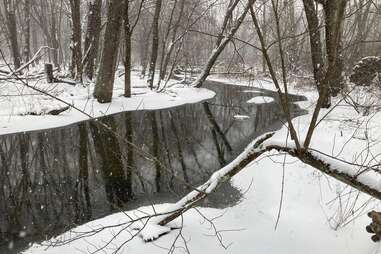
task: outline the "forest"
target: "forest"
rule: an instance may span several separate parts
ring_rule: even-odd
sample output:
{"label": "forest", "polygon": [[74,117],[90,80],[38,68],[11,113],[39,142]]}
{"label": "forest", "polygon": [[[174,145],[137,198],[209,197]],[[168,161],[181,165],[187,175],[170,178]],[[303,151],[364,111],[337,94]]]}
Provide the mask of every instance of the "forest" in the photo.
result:
{"label": "forest", "polygon": [[381,253],[381,0],[0,0],[0,253],[47,254],[74,253],[362,253]]}

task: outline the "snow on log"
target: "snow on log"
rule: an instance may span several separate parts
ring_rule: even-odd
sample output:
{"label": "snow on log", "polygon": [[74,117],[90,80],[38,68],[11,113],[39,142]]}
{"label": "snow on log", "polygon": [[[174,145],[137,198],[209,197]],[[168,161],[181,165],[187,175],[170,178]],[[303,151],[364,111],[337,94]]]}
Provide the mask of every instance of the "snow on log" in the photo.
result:
{"label": "snow on log", "polygon": [[43,108],[37,111],[31,111],[24,113],[19,114],[22,115],[31,115],[36,116],[47,115],[51,115],[56,116],[68,110],[69,110],[70,107],[69,106],[65,106],[60,108],[54,109]]}
{"label": "snow on log", "polygon": [[[314,150],[297,150],[294,144],[287,144],[272,139],[275,133],[273,132],[261,136],[248,145],[244,152],[242,153],[234,160],[226,166],[214,173],[209,180],[191,192],[176,203],[172,205],[165,211],[159,215],[152,217],[147,224],[154,224],[164,226],[178,217],[182,214],[196,205],[214,191],[223,183],[228,181],[243,169],[249,164],[265,153],[274,150],[288,154],[298,159],[304,163],[348,185],[377,199],[381,200],[381,175],[376,168],[354,165],[352,163],[339,160]],[[157,237],[148,235],[145,229],[143,238],[147,241],[156,239]]]}
{"label": "snow on log", "polygon": [[[267,150],[261,148],[262,143],[266,140],[271,138],[274,134],[274,132],[268,133],[261,136],[254,141],[234,160],[226,166],[213,174],[208,181],[191,192],[176,203],[172,205],[165,211],[161,215],[154,217],[149,220],[148,224],[156,224],[163,226],[172,221],[191,208],[206,197],[217,188],[217,186],[229,180],[249,164],[265,152]],[[145,230],[145,236],[141,235],[144,239],[148,239],[152,240],[157,239],[153,236],[149,237]]]}

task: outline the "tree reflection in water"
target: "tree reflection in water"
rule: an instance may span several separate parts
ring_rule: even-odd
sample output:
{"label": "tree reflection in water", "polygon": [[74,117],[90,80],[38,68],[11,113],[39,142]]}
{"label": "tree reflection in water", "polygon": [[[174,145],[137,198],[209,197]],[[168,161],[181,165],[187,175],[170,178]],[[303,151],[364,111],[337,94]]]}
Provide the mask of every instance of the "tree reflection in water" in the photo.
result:
{"label": "tree reflection in water", "polygon": [[[1,136],[0,141],[0,191],[0,247],[0,253],[6,253],[6,242],[13,240],[20,248],[29,241],[43,239],[79,224],[109,214],[118,210],[131,209],[154,202],[172,202],[189,190],[189,186],[195,186],[205,180],[213,172],[230,161],[254,138],[264,132],[276,129],[280,127],[278,102],[256,106],[245,102],[254,95],[243,91],[248,89],[218,84],[208,84],[217,94],[216,98],[206,102],[164,110],[128,112],[105,117],[99,120],[108,125],[110,129],[104,129],[94,122],[89,121],[61,128],[25,133]],[[233,205],[240,200],[240,192],[228,183],[217,193],[206,201],[203,205],[220,208]],[[250,119],[244,121],[233,118],[236,114],[250,115]],[[19,240],[20,232],[25,232],[27,237]],[[293,106],[293,113],[301,114],[297,107]],[[149,153],[157,159],[147,158],[146,153]],[[272,92],[267,92],[265,96],[275,96]]]}

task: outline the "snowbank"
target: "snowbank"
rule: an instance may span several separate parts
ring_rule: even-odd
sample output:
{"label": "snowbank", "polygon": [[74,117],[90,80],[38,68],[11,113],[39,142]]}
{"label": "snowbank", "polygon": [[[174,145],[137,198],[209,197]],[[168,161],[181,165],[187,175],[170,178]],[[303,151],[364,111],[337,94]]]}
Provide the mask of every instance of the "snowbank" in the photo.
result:
{"label": "snowbank", "polygon": [[[184,226],[182,230],[174,230],[151,243],[146,243],[139,237],[135,236],[137,232],[131,227],[121,232],[107,248],[103,249],[103,253],[111,253],[127,240],[133,238],[121,249],[121,253],[168,253],[177,238],[174,253],[186,253],[186,248],[192,253],[316,253],[343,253],[354,254],[381,253],[381,245],[372,243],[365,227],[370,221],[365,214],[371,209],[378,206],[379,202],[373,201],[366,195],[358,193],[333,179],[321,174],[291,157],[273,153],[262,157],[233,178],[232,183],[243,191],[244,197],[238,205],[223,210],[203,208],[188,211],[182,218],[178,218],[175,224]],[[381,140],[381,113],[374,113],[368,116],[359,115],[352,107],[342,102],[319,124],[312,143],[312,148],[319,150],[335,158],[364,163],[370,163],[373,157],[366,154],[378,155],[381,150],[381,144],[377,140]],[[91,252],[105,245],[123,226],[105,230],[98,234],[71,243],[67,245],[48,248],[44,246],[36,244],[23,253],[28,254],[50,254]],[[78,227],[74,231],[84,231],[98,227],[132,220],[122,212]],[[162,204],[154,207],[146,207],[126,213],[131,217],[144,216],[167,209],[168,205]],[[310,114],[294,119],[295,126],[302,137],[307,131]],[[305,109],[311,110],[317,95],[312,91],[303,91],[310,101],[298,103]],[[284,193],[279,225],[275,231],[275,225],[279,208],[282,189],[282,181],[284,181]],[[281,142],[285,142],[286,126],[274,136]],[[152,233],[167,233],[167,227],[148,230]],[[68,232],[57,239],[65,239],[76,235]],[[199,212],[214,221],[215,229]],[[222,243],[217,239],[216,234],[222,237]],[[328,112],[323,109],[321,117]],[[353,138],[359,135],[367,138]]]}
{"label": "snowbank", "polygon": [[[136,74],[132,74],[132,98],[127,98],[123,97],[123,91],[124,83],[122,79],[118,78],[115,83],[113,99],[112,103],[100,104],[92,97],[93,85],[86,87],[78,85],[74,87],[67,84],[60,83],[48,84],[44,82],[30,82],[30,84],[50,93],[86,112],[93,117],[98,117],[124,111],[141,110],[147,110],[168,108],[190,103],[195,103],[215,97],[215,93],[207,89],[199,89],[175,85],[176,80],[169,83],[170,87],[163,92],[150,91],[147,87],[145,81],[140,79]],[[64,112],[56,116],[44,114],[50,110],[61,108],[66,105],[58,102],[51,98],[38,93],[21,85],[10,83],[0,83],[0,135],[18,132],[28,131],[51,128],[63,126],[88,119],[87,116],[73,109]],[[30,113],[36,114],[38,115],[30,115]]]}

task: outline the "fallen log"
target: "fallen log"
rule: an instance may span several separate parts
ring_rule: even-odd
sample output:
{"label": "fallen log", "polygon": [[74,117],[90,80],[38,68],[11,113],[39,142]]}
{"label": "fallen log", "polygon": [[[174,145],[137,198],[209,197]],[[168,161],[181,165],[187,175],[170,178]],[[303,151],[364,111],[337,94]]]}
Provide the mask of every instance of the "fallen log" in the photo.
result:
{"label": "fallen log", "polygon": [[370,167],[363,166],[359,169],[350,163],[341,161],[314,150],[297,150],[292,143],[288,145],[271,139],[275,133],[268,133],[259,137],[246,148],[245,151],[229,164],[216,172],[209,178],[209,180],[195,190],[191,192],[176,203],[170,206],[163,214],[150,219],[149,223],[164,226],[195,206],[218,188],[222,184],[230,180],[235,175],[263,154],[274,150],[282,153],[286,153],[298,159],[304,163],[311,166],[323,173],[379,200],[381,200],[381,191],[379,183],[381,180],[381,174],[377,173],[378,169]]}
{"label": "fallen log", "polygon": [[55,116],[61,114],[61,113],[67,111],[70,107],[68,106],[67,106],[60,108],[56,109],[52,109],[45,112],[43,110],[39,112],[35,111],[27,112],[20,115],[26,116],[25,115],[39,116],[44,115],[51,115]]}
{"label": "fallen log", "polygon": [[47,63],[46,65],[45,63],[44,69],[46,77],[47,84],[48,83],[64,83],[75,86],[77,83],[73,81],[67,80],[59,79],[55,77],[54,78],[53,71],[54,73],[53,65],[49,63]]}

